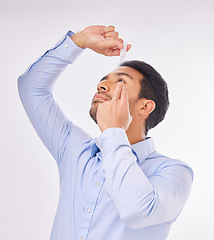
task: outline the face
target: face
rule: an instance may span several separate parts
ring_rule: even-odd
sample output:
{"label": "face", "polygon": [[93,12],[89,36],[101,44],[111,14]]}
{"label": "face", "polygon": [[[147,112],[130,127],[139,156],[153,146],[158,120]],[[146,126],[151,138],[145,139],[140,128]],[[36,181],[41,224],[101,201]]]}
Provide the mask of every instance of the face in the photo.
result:
{"label": "face", "polygon": [[110,101],[113,98],[115,89],[118,84],[121,84],[126,87],[128,92],[129,102],[130,114],[133,115],[135,108],[136,105],[139,99],[138,97],[140,92],[141,87],[140,83],[143,78],[143,75],[134,69],[133,68],[122,66],[124,67],[120,67],[114,71],[107,75],[101,79],[97,86],[97,92],[93,97],[90,111],[90,115],[95,122],[97,123],[96,117],[97,113],[97,109],[99,105],[106,101]]}

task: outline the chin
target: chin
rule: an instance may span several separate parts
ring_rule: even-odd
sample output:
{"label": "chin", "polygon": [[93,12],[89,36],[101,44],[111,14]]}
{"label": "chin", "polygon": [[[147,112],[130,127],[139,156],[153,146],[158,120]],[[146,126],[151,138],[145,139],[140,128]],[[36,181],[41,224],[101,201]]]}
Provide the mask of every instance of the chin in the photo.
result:
{"label": "chin", "polygon": [[91,107],[89,111],[89,113],[92,119],[93,119],[96,124],[97,124],[97,109],[98,105],[93,103],[92,103]]}

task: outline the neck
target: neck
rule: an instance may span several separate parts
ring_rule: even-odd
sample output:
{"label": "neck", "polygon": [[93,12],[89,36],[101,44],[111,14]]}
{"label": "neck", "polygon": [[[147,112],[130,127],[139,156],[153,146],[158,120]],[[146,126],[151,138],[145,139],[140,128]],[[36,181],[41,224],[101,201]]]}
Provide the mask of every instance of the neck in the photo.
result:
{"label": "neck", "polygon": [[139,142],[145,140],[146,136],[145,137],[145,132],[144,125],[139,121],[135,121],[133,119],[129,127],[126,132],[126,134],[131,145]]}

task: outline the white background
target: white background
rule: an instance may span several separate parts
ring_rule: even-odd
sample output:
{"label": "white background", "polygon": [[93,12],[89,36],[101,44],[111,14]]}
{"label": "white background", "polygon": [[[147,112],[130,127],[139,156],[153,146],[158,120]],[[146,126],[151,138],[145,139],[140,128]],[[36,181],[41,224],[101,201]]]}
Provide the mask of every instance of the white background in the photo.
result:
{"label": "white background", "polygon": [[[0,42],[1,80],[0,108],[1,112],[0,137],[0,240],[49,240],[58,200],[59,188],[58,170],[54,160],[38,138],[27,117],[19,100],[16,80],[30,64],[51,47],[70,29],[74,31],[80,30],[85,26],[97,24],[106,25],[114,25],[124,39],[133,45],[132,49],[126,56],[127,60],[136,59],[146,61],[156,68],[168,82],[171,104],[166,119],[148,134],[154,138],[157,150],[167,156],[183,160],[193,168],[195,176],[191,195],[181,215],[173,225],[168,240],[210,240],[214,240],[213,222],[214,216],[213,165],[213,129],[214,115],[213,111],[214,51],[214,0],[152,0],[148,1],[142,0],[110,0],[106,1],[96,0],[85,1],[59,0],[36,0],[0,1]],[[99,130],[90,118],[88,114],[91,98],[101,77],[115,69],[119,62],[119,57],[107,57],[96,54],[87,49],[77,60],[74,65],[69,67],[62,75],[55,88],[55,97],[67,115],[76,123],[94,136],[99,135]]]}

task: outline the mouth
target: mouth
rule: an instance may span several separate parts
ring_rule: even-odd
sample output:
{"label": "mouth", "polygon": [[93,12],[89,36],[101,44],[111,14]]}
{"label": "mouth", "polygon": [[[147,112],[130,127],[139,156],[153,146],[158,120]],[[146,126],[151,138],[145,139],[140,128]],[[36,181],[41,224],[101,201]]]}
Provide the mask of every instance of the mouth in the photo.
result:
{"label": "mouth", "polygon": [[108,99],[106,95],[105,97],[105,95],[101,93],[97,93],[97,95],[96,93],[92,101],[93,103],[99,101],[107,101],[110,99]]}

